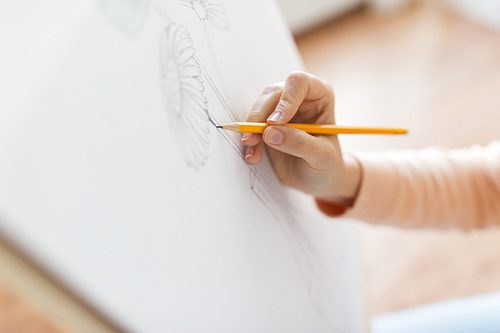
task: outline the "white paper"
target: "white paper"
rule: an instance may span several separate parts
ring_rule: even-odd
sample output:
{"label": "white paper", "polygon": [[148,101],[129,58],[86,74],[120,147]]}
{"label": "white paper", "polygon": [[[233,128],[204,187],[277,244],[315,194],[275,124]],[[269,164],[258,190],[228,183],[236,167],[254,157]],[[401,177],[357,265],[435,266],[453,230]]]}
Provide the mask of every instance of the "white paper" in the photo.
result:
{"label": "white paper", "polygon": [[324,219],[314,208],[310,199],[280,186],[267,160],[255,168],[244,163],[238,135],[216,130],[214,125],[245,119],[256,97],[267,84],[284,80],[289,72],[302,66],[292,40],[274,4],[268,0],[215,2],[210,0],[188,0],[180,1],[104,0],[88,6],[88,13],[75,15],[79,21],[54,61],[54,65],[35,91],[24,93],[29,102],[16,113],[19,119],[0,147],[0,214],[2,231],[76,294],[128,332],[364,332],[365,324],[353,231],[348,223]]}

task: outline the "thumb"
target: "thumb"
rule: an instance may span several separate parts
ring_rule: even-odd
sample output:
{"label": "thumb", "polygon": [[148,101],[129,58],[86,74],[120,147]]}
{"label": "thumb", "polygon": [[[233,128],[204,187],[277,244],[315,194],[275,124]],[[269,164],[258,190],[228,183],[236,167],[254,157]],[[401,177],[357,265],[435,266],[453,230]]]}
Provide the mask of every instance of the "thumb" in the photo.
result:
{"label": "thumb", "polygon": [[334,165],[335,155],[335,149],[331,142],[323,137],[316,137],[309,134],[302,130],[297,129],[285,126],[270,126],[263,132],[263,139],[266,144],[275,149],[282,152],[302,159],[312,168],[321,171],[330,168]]}

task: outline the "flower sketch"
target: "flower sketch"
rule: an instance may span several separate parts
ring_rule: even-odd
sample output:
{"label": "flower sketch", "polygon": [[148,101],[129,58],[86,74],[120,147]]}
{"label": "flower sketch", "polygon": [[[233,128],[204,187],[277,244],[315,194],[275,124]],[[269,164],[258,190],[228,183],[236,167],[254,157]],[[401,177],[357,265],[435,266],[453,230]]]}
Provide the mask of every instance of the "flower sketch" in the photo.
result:
{"label": "flower sketch", "polygon": [[129,36],[136,36],[141,30],[146,22],[150,6],[149,0],[102,0],[101,3],[102,8],[108,19],[121,30]]}
{"label": "flower sketch", "polygon": [[184,156],[186,164],[195,169],[199,169],[204,163],[208,157],[209,133],[209,118],[206,98],[203,93],[204,89],[203,82],[201,77],[202,73],[199,65],[194,57],[195,53],[192,40],[184,27],[179,25],[171,24],[161,33],[160,52],[160,70],[162,90],[165,100],[166,112],[169,118],[170,124],[178,143],[179,149]]}
{"label": "flower sketch", "polygon": [[209,22],[216,28],[220,30],[227,29],[228,23],[223,6],[219,3],[215,3],[211,0],[181,0],[182,4],[191,8],[195,11],[198,16],[200,20]]}
{"label": "flower sketch", "polygon": [[[207,26],[206,21],[210,22],[215,27],[220,30],[224,30],[228,28],[228,21],[227,21],[223,5],[219,3],[213,3],[212,0],[181,0],[181,3],[185,6],[192,8],[195,12],[200,20],[201,24],[210,52],[212,59],[222,90],[223,95],[221,95],[224,109],[232,122],[236,122],[238,118],[227,89],[215,53]],[[204,75],[208,80],[211,87],[219,92],[215,84],[212,84],[212,79],[208,76],[208,72],[204,69]]]}
{"label": "flower sketch", "polygon": [[[204,63],[197,55],[192,40],[185,27],[174,23],[158,1],[144,0],[100,0],[107,18],[124,33],[132,37],[136,35],[146,23],[149,10],[158,15],[166,26],[162,31],[160,37],[160,73],[161,89],[165,103],[165,109],[172,132],[177,142],[179,152],[183,155],[186,165],[198,171],[208,158],[210,125],[216,126],[220,119],[209,111],[204,93],[204,82],[210,88],[231,121],[238,121],[238,117],[227,89],[207,27],[207,21],[220,31],[229,27],[223,6],[210,0],[180,0],[181,4],[194,10],[200,20],[216,75],[212,77]],[[334,287],[335,276],[331,273],[299,217],[291,205],[270,165],[269,160],[265,159],[258,167],[247,166],[250,172],[250,189],[270,212],[280,225],[289,243],[300,273],[310,298],[317,312],[334,331],[339,331],[336,326],[344,312],[338,310],[338,300]],[[244,155],[240,142],[221,129],[219,133],[241,159]]]}

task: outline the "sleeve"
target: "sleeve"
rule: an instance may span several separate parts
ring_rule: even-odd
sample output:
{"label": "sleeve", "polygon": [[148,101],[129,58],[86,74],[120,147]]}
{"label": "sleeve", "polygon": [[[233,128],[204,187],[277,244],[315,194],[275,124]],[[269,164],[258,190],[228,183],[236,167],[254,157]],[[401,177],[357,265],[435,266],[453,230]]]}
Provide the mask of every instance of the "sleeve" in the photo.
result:
{"label": "sleeve", "polygon": [[500,141],[494,141],[485,147],[477,146],[461,149],[428,148],[420,151],[392,151],[381,153],[354,153],[360,163],[363,175],[359,192],[353,206],[344,212],[337,205],[318,201],[318,207],[327,215],[359,219],[371,223],[420,228],[426,227],[443,229],[453,227],[467,230],[475,228],[484,228],[495,225],[500,226]]}

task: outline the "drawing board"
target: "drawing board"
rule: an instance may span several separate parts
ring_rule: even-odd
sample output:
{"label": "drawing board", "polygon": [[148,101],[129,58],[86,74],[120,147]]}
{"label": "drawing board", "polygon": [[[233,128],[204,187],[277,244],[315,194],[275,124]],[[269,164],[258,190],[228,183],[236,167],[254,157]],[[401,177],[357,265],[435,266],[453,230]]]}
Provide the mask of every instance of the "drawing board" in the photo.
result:
{"label": "drawing board", "polygon": [[2,117],[9,126],[0,145],[0,231],[84,301],[127,332],[365,332],[365,323],[355,237],[351,222],[325,219],[315,208],[311,199],[280,185],[267,159],[256,168],[245,164],[238,134],[216,130],[215,125],[245,119],[254,101],[266,85],[284,80],[290,71],[302,68],[301,60],[275,3],[267,0],[217,2],[210,0],[154,1],[142,0],[105,0],[80,4],[80,11],[50,11],[39,13],[56,21],[66,14],[67,30],[33,88],[22,91],[23,103],[12,102],[15,112],[5,112]]}

